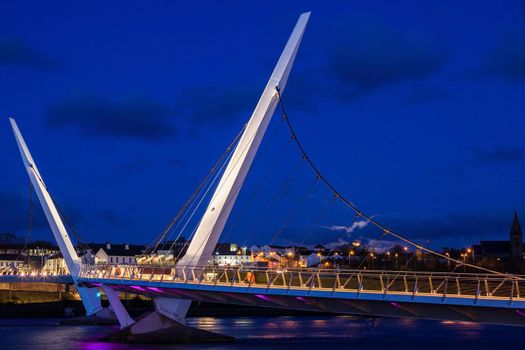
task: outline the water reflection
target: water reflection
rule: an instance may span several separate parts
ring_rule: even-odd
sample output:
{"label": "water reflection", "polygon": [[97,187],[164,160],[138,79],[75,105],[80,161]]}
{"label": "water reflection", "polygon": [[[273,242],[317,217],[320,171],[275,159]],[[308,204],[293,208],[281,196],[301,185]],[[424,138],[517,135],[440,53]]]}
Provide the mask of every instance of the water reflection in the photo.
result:
{"label": "water reflection", "polygon": [[202,350],[209,349],[226,350],[264,348],[293,350],[298,349],[325,349],[330,346],[339,349],[401,349],[406,350],[421,349],[423,343],[426,350],[436,350],[461,348],[478,350],[499,348],[503,349],[510,348],[525,341],[525,333],[521,327],[509,327],[479,324],[467,322],[424,321],[411,319],[363,318],[343,316],[317,316],[315,317],[238,317],[220,318],[208,317],[192,318],[188,320],[188,324],[204,329],[237,337],[237,342],[230,344],[158,345],[136,345],[102,342],[100,338],[114,331],[116,327],[80,326],[58,326],[55,320],[0,320],[0,333],[2,337],[0,348],[12,350],[27,349],[38,350],[47,349],[118,350],[155,349]]}

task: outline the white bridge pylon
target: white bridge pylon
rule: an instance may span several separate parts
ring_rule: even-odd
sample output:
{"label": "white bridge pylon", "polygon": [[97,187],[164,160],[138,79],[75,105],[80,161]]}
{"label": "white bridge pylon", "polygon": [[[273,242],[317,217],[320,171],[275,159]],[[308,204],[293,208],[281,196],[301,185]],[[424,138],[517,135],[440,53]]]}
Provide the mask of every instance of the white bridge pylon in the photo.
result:
{"label": "white bridge pylon", "polygon": [[178,263],[178,267],[191,266],[205,266],[212,258],[213,252],[223,230],[248,172],[277,105],[278,99],[276,87],[283,92],[308,21],[311,12],[307,12],[301,15],[282,53],[251,117],[224,172],[215,192],[198,226],[185,255]]}
{"label": "white bridge pylon", "polygon": [[88,316],[96,313],[102,310],[100,299],[97,295],[98,288],[87,288],[78,286],[77,280],[80,269],[81,262],[70,239],[59,213],[46,187],[15,120],[13,118],[9,118],[12,129],[25,167],[29,176],[31,182],[44,211],[46,217],[61,253],[70,272]]}
{"label": "white bridge pylon", "polygon": [[[218,184],[210,202],[197,228],[186,253],[177,264],[178,271],[189,266],[204,266],[211,260],[213,252],[226,223],[270,121],[278,102],[277,86],[282,94],[293,64],[311,12],[309,12],[301,14],[276,65],[253,113]],[[158,298],[155,301],[156,311],[178,322],[184,319],[191,304],[190,300]]]}

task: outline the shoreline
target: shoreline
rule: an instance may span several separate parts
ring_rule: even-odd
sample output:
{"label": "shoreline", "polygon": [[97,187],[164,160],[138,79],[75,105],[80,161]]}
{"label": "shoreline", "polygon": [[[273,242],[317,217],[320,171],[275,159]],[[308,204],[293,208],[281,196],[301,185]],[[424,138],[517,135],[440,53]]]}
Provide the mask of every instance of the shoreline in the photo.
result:
{"label": "shoreline", "polygon": [[[39,318],[68,318],[84,316],[84,310],[81,302],[76,300],[61,300],[63,301],[19,304],[11,303],[0,303],[0,319]],[[327,314],[322,312],[310,312],[281,309],[244,306],[230,304],[226,305],[222,304],[207,302],[197,302],[193,301],[188,313],[187,317],[234,317],[257,316],[297,316],[320,315]],[[123,303],[132,317],[136,317],[154,309],[152,301],[148,300],[127,300]],[[69,316],[66,316],[66,309],[68,310]]]}

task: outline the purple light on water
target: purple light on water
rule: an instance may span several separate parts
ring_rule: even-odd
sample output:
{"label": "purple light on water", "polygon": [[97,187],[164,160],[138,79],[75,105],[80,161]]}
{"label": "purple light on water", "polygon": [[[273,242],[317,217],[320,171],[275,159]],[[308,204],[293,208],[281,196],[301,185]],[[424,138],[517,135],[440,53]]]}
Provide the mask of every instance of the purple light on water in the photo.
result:
{"label": "purple light on water", "polygon": [[401,308],[400,307],[397,303],[393,302],[390,302],[390,306],[391,305],[397,308]]}
{"label": "purple light on water", "polygon": [[170,292],[174,294],[177,294],[182,296],[186,296],[187,298],[189,295],[191,300],[191,294],[190,294],[186,292],[174,289],[170,289]]}
{"label": "purple light on water", "polygon": [[300,297],[296,297],[297,300],[304,302],[306,302],[306,299],[302,297],[298,296]]}
{"label": "purple light on water", "polygon": [[516,313],[523,317],[525,317],[525,313],[524,312],[520,310],[516,310]]}
{"label": "purple light on water", "polygon": [[164,291],[156,287],[147,287],[147,289],[158,293],[164,293]]}
{"label": "purple light on water", "polygon": [[102,283],[89,283],[93,286],[101,287],[102,285]]}
{"label": "purple light on water", "polygon": [[144,291],[144,288],[140,286],[130,286],[130,288],[141,291]]}
{"label": "purple light on water", "polygon": [[258,294],[254,295],[258,298],[259,298],[266,301],[271,302],[271,301],[272,300],[264,295]]}
{"label": "purple light on water", "polygon": [[79,348],[83,350],[108,350],[115,349],[114,345],[109,343],[101,342],[97,342],[81,341],[79,344]]}

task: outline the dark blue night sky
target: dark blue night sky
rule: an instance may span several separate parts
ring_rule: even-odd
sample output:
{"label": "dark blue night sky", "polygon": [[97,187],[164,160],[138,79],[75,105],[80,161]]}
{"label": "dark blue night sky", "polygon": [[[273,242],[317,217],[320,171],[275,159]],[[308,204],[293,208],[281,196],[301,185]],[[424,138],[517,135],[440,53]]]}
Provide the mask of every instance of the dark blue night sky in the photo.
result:
{"label": "dark blue night sky", "polygon": [[[523,98],[525,91],[525,4],[517,1],[407,1],[327,2],[307,1],[221,2],[135,1],[81,3],[2,0],[0,6],[0,152],[2,171],[0,179],[0,231],[12,231],[22,238],[27,228],[28,182],[6,117],[16,118],[48,187],[85,240],[148,243],[164,228],[249,117],[300,13],[313,11],[284,96],[286,107],[303,143],[326,177],[360,208],[400,233],[436,248],[446,245],[462,247],[482,239],[506,238],[514,209],[525,218],[525,124]],[[267,135],[275,131],[258,156],[222,239],[242,243],[335,243],[368,236],[371,244],[384,245],[385,238],[367,227],[351,229],[356,217],[339,203],[316,221],[330,200],[330,194],[320,185],[312,190],[298,214],[286,221],[287,214],[314,176],[304,167],[280,194],[282,183],[300,158],[295,148],[287,149],[288,136],[276,113]],[[51,232],[37,211],[32,239],[52,239]],[[286,154],[265,181],[264,175],[283,148]],[[267,209],[275,194],[280,193],[278,205]]]}

